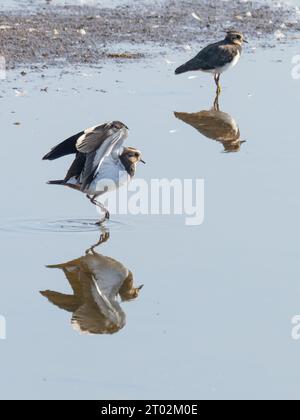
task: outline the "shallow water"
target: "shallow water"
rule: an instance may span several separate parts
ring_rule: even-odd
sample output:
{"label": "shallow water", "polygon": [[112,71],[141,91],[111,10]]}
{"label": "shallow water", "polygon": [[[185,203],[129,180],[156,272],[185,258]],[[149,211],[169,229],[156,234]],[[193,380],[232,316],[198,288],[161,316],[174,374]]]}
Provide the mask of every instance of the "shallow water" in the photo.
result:
{"label": "shallow water", "polygon": [[[118,64],[109,62],[101,68],[72,68],[70,73],[45,69],[44,77],[27,69],[24,77],[11,73],[1,82],[2,126],[1,156],[2,198],[0,232],[2,268],[0,302],[0,314],[6,317],[7,339],[0,340],[1,398],[137,399],[172,398],[299,398],[300,372],[298,361],[300,342],[291,339],[291,317],[300,313],[299,248],[298,222],[300,202],[297,173],[300,147],[298,136],[298,96],[300,82],[291,78],[291,57],[298,52],[295,47],[246,53],[236,69],[224,75],[220,109],[233,117],[245,142],[237,153],[224,153],[223,145],[204,136],[197,130],[174,116],[174,112],[193,113],[211,108],[214,97],[214,87],[209,75],[202,74],[194,78],[173,76],[174,67],[189,57],[191,52],[172,53],[151,61]],[[152,178],[205,178],[205,220],[202,226],[186,227],[182,216],[114,216],[108,227],[111,236],[98,248],[98,252],[117,261],[133,272],[135,286],[145,285],[135,300],[120,302],[119,314],[126,314],[126,323],[113,334],[80,335],[71,324],[72,313],[53,305],[39,292],[48,290],[71,294],[70,286],[62,270],[45,267],[84,257],[87,249],[99,240],[100,232],[90,224],[97,216],[93,207],[77,193],[46,185],[46,181],[63,175],[70,158],[45,163],[40,158],[57,142],[85,127],[110,119],[121,119],[131,128],[128,143],[141,149],[148,165],[138,167],[138,175],[148,181]],[[25,94],[16,96],[16,90]]]}

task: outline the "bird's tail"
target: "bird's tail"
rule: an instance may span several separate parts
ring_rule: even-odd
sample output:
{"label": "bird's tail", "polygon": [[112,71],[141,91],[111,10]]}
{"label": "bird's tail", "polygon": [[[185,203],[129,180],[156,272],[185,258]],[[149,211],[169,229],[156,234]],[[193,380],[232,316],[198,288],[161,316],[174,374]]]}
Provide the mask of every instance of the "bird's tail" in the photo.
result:
{"label": "bird's tail", "polygon": [[189,71],[187,64],[183,64],[185,65],[182,65],[175,70],[175,74],[177,75],[178,74],[184,73],[188,71]]}
{"label": "bird's tail", "polygon": [[52,185],[66,185],[66,182],[63,180],[51,180],[47,182],[47,184]]}
{"label": "bird's tail", "polygon": [[70,183],[64,180],[50,180],[52,181],[48,181],[47,184],[52,185],[59,185],[63,186],[68,187],[75,190],[80,191],[80,184],[76,183]]}

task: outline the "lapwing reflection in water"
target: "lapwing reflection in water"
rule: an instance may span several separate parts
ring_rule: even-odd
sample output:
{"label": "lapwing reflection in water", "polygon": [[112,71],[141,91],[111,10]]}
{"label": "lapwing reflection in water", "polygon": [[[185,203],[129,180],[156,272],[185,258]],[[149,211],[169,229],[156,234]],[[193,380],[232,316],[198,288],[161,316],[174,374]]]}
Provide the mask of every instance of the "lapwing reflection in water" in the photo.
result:
{"label": "lapwing reflection in water", "polygon": [[85,255],[77,259],[61,264],[47,266],[51,268],[61,269],[66,277],[72,289],[73,294],[65,294],[50,290],[39,292],[45,297],[54,305],[73,314],[71,322],[73,328],[81,333],[92,334],[112,334],[117,332],[125,326],[126,322],[126,316],[121,307],[121,302],[129,301],[137,298],[143,286],[138,287],[134,287],[133,273],[120,262],[112,258],[100,254],[95,251],[96,247],[109,240],[109,232],[104,229],[99,242],[88,250]]}
{"label": "lapwing reflection in water", "polygon": [[174,113],[175,117],[190,125],[207,138],[220,142],[224,147],[224,152],[230,153],[231,152],[240,152],[241,146],[245,141],[241,140],[239,127],[234,119],[231,115],[220,110],[219,101],[219,94],[215,98],[213,106],[211,110],[204,110],[195,113],[177,112]]}

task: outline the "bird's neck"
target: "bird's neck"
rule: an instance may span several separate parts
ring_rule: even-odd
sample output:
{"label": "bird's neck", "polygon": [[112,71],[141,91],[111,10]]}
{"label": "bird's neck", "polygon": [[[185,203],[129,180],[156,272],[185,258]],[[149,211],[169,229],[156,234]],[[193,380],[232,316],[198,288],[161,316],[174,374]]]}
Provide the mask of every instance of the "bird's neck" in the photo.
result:
{"label": "bird's neck", "polygon": [[136,169],[136,164],[131,162],[126,156],[126,155],[121,154],[119,157],[120,160],[124,168],[128,174],[132,177],[135,175]]}
{"label": "bird's neck", "polygon": [[223,42],[225,46],[226,45],[230,46],[234,48],[240,53],[241,53],[242,49],[242,44],[231,41],[233,40],[228,40],[226,38]]}

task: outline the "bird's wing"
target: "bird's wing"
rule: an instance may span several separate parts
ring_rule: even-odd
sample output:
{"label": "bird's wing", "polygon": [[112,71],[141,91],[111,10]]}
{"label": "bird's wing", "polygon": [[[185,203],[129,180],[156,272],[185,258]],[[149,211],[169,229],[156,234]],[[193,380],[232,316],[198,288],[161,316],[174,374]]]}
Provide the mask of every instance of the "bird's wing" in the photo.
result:
{"label": "bird's wing", "polygon": [[43,160],[54,160],[63,156],[64,156],[77,153],[76,144],[77,140],[85,133],[83,131],[67,139],[50,150],[50,152],[46,154],[43,158]]}
{"label": "bird's wing", "polygon": [[100,125],[86,129],[81,136],[77,139],[76,146],[77,151],[87,154],[96,151],[114,131],[111,123],[106,123],[101,125]]}
{"label": "bird's wing", "polygon": [[236,53],[236,49],[229,45],[224,44],[222,42],[218,43],[212,44],[206,47],[201,51],[198,54],[195,58],[191,60],[191,65],[196,67],[195,69],[207,70],[211,70],[220,67],[222,67],[230,62],[234,57]]}
{"label": "bird's wing", "polygon": [[86,154],[86,160],[81,181],[82,185],[80,186],[83,192],[90,184],[93,180],[96,172],[98,171],[104,160],[108,156],[114,151],[121,147],[127,135],[127,130],[123,128],[116,130],[112,129],[110,124],[106,124],[87,130],[78,140],[76,146],[78,151]]}
{"label": "bird's wing", "polygon": [[74,177],[77,179],[81,176],[82,172],[84,169],[85,164],[86,160],[86,155],[82,153],[78,152],[75,159],[72,164],[64,180],[66,182],[70,180],[70,179]]}
{"label": "bird's wing", "polygon": [[70,137],[51,149],[43,158],[43,160],[54,160],[63,156],[71,154],[76,154],[78,151],[84,153],[88,153],[93,150],[97,149],[109,134],[109,130],[111,130],[111,123],[107,123],[98,126],[87,129],[76,134]]}

